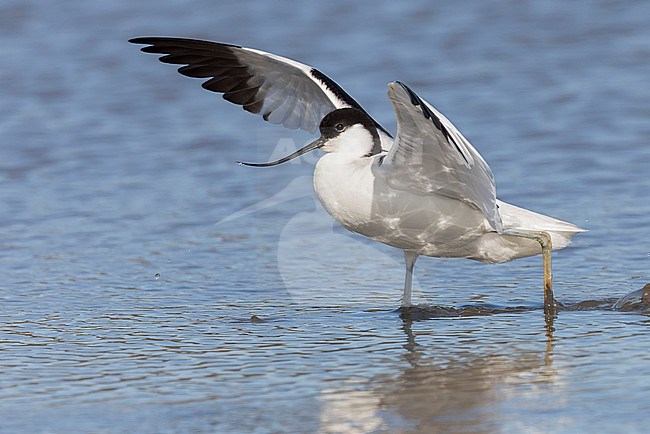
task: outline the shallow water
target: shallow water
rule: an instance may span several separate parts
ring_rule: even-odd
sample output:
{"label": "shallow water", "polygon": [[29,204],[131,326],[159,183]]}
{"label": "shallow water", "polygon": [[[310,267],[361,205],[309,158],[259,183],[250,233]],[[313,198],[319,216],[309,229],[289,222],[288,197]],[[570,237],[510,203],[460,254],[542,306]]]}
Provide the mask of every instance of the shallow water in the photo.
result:
{"label": "shallow water", "polygon": [[[650,52],[649,3],[582,2],[568,10],[565,2],[514,2],[507,5],[469,2],[432,6],[427,2],[362,2],[296,6],[286,2],[51,2],[6,0],[0,4],[1,87],[0,115],[0,431],[5,432],[509,432],[646,431],[650,406],[649,320],[646,313],[612,311],[615,299],[650,282],[649,124],[650,96],[646,73]],[[146,35],[191,36],[242,44],[283,54],[315,66],[340,83],[386,128],[395,127],[384,84],[399,78],[450,117],[492,165],[501,199],[576,223],[590,230],[554,256],[556,296],[566,307],[549,328],[542,313],[541,258],[531,258],[490,266],[461,260],[421,259],[416,268],[415,301],[425,306],[405,316],[397,312],[403,276],[401,252],[367,241],[336,227],[314,199],[310,181],[315,155],[270,171],[240,168],[235,160],[263,161],[303,144],[311,136],[263,123],[126,43],[127,38]]]}

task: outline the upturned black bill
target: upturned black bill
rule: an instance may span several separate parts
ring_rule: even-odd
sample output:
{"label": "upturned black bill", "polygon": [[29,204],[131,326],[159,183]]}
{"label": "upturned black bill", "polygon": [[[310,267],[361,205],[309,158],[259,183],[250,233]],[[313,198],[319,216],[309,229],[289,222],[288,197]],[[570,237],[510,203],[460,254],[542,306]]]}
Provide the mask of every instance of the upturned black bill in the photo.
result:
{"label": "upturned black bill", "polygon": [[284,163],[300,156],[306,153],[319,148],[323,146],[325,143],[324,139],[321,137],[316,140],[301,148],[289,155],[278,160],[272,162],[260,163],[254,163],[238,162],[241,166],[262,167],[269,167],[278,165]]}

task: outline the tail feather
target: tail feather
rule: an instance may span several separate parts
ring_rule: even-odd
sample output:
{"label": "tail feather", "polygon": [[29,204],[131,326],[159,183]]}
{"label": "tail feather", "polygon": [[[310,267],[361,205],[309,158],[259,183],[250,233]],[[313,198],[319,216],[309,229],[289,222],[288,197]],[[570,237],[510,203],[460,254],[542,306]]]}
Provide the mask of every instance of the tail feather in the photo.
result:
{"label": "tail feather", "polygon": [[571,239],[575,234],[587,231],[571,223],[566,222],[522,208],[497,200],[497,203],[502,220],[503,225],[503,229],[518,229],[540,231],[548,232],[551,237],[552,244],[554,250],[563,248],[567,246],[571,243]]}

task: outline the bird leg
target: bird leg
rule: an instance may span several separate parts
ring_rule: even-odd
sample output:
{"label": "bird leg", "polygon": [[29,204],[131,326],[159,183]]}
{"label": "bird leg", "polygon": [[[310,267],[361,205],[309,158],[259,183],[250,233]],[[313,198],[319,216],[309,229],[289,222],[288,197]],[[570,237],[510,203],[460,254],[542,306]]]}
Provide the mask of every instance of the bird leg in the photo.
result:
{"label": "bird leg", "polygon": [[544,284],[544,312],[547,317],[554,317],[557,313],[557,303],[554,298],[553,293],[551,258],[552,244],[550,235],[544,231],[533,231],[514,229],[503,230],[504,235],[509,235],[536,240],[541,245],[543,262]]}
{"label": "bird leg", "polygon": [[405,250],[404,254],[406,266],[406,275],[405,280],[404,291],[402,301],[402,308],[408,308],[412,306],[411,300],[412,296],[412,279],[414,266],[417,259],[419,255],[414,252]]}

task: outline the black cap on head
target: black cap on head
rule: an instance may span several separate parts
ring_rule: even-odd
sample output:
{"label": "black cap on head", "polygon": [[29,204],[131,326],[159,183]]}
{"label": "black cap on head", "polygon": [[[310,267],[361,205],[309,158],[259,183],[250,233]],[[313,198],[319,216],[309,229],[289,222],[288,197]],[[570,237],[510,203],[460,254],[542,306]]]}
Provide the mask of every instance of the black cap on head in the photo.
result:
{"label": "black cap on head", "polygon": [[363,126],[371,135],[373,139],[373,147],[371,151],[367,156],[375,155],[382,152],[380,140],[376,124],[365,112],[354,108],[341,108],[333,111],[327,114],[322,120],[319,127],[321,135],[324,139],[328,140],[337,136],[345,131],[348,127],[359,124]]}
{"label": "black cap on head", "polygon": [[322,120],[319,127],[321,135],[318,139],[289,155],[276,161],[264,163],[251,163],[239,162],[240,165],[258,167],[269,167],[278,165],[291,160],[307,152],[320,148],[326,144],[328,140],[336,137],[350,127],[354,125],[361,125],[371,134],[373,141],[373,146],[369,153],[365,157],[376,155],[382,151],[380,139],[375,122],[364,112],[355,108],[341,108],[333,111],[327,114]]}

